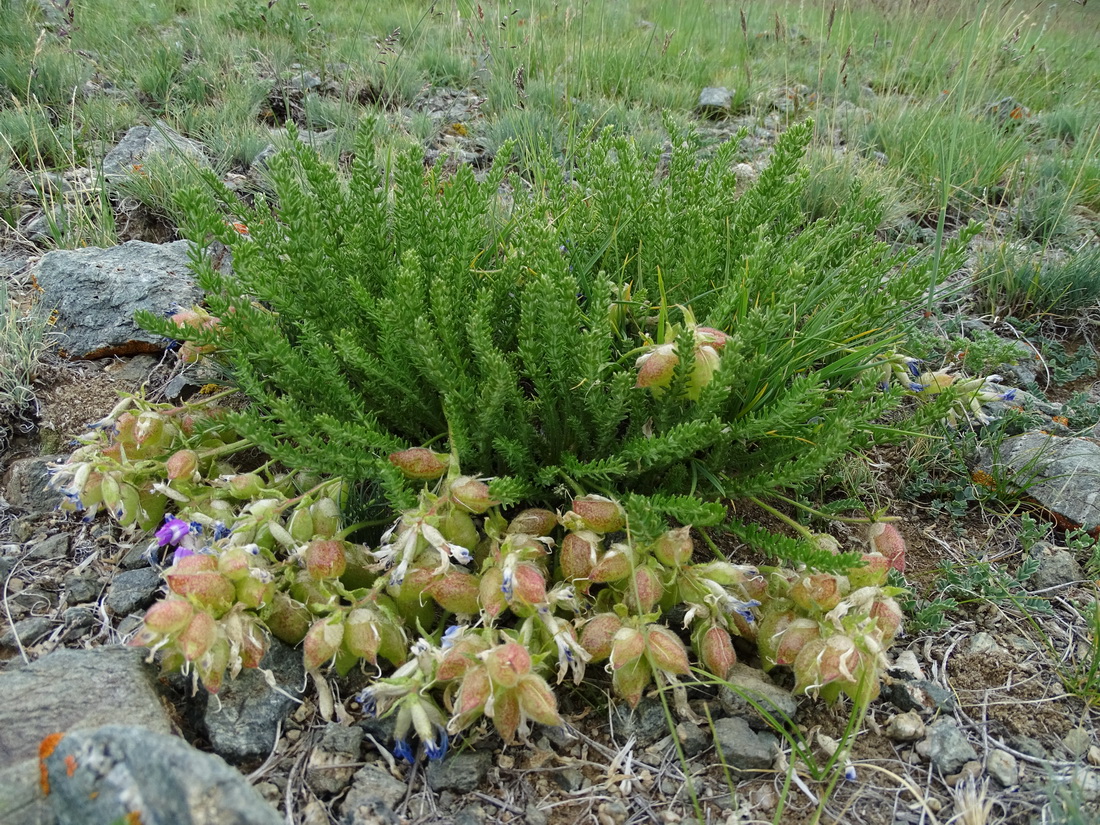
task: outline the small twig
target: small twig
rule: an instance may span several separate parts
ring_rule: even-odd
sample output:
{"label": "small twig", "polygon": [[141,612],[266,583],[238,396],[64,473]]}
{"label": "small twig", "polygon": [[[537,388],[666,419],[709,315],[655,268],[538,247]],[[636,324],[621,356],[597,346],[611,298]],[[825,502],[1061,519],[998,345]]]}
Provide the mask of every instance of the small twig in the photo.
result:
{"label": "small twig", "polygon": [[472,795],[501,809],[507,812],[519,815],[525,813],[525,810],[501,800],[475,790]]}

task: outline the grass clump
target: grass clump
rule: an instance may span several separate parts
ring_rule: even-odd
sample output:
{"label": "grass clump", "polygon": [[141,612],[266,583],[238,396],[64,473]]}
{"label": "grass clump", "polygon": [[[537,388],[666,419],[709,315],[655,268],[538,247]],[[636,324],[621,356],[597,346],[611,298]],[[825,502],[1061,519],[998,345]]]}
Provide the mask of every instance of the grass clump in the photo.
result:
{"label": "grass clump", "polygon": [[12,424],[26,415],[34,400],[34,381],[37,375],[41,357],[48,345],[46,334],[48,316],[37,307],[25,316],[9,296],[6,283],[0,278],[0,447],[6,446]]}
{"label": "grass clump", "polygon": [[1040,319],[1071,316],[1081,311],[1097,307],[1100,301],[1100,247],[1085,247],[1056,259],[1007,245],[980,258],[975,285],[976,296],[994,316]]}

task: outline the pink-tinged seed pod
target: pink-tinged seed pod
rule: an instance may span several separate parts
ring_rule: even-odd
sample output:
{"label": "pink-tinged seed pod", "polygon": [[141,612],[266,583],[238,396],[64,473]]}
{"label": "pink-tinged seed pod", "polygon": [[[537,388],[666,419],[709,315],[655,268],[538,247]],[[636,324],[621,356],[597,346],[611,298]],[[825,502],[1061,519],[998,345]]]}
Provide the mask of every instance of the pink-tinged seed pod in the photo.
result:
{"label": "pink-tinged seed pod", "polygon": [[646,636],[640,631],[631,627],[623,626],[615,634],[611,641],[610,662],[613,670],[617,670],[642,656],[646,650]]}
{"label": "pink-tinged seed pod", "polygon": [[192,662],[197,660],[209,650],[217,638],[217,627],[215,619],[211,614],[204,611],[196,611],[190,622],[177,638],[177,644],[185,659]]}
{"label": "pink-tinged seed pod", "polygon": [[758,649],[766,670],[773,666],[776,662],[776,656],[782,635],[796,617],[794,611],[789,609],[785,610],[777,609],[774,604],[766,606],[757,627],[757,639]]}
{"label": "pink-tinged seed pod", "polygon": [[298,506],[291,515],[286,528],[290,535],[296,542],[303,543],[310,541],[315,535],[315,528],[312,515],[308,507]]}
{"label": "pink-tinged seed pod", "polygon": [[340,514],[339,505],[331,497],[323,497],[309,507],[313,523],[314,536],[330,537],[340,530]]}
{"label": "pink-tinged seed pod", "polygon": [[479,666],[468,668],[462,677],[455,701],[454,717],[465,721],[470,720],[482,712],[486,703],[492,695],[493,687],[486,668]]}
{"label": "pink-tinged seed pod", "polygon": [[651,612],[664,595],[664,587],[653,568],[647,565],[637,568],[627,582],[624,597],[624,601],[632,612],[642,614]]}
{"label": "pink-tinged seed pod", "polygon": [[506,744],[514,743],[517,730],[522,718],[518,698],[515,692],[509,691],[495,697],[490,710],[495,728]]}
{"label": "pink-tinged seed pod", "polygon": [[608,533],[622,530],[626,525],[625,510],[616,502],[603,496],[593,495],[588,495],[577,498],[572,501],[571,511],[583,521],[587,528],[598,533]]}
{"label": "pink-tinged seed pod", "polygon": [[610,656],[614,637],[623,626],[622,622],[615,613],[603,613],[597,615],[585,624],[581,632],[580,641],[581,646],[589,653],[593,661],[600,661]]}
{"label": "pink-tinged seed pod", "polygon": [[820,626],[818,622],[807,618],[795,618],[784,630],[775,648],[773,662],[778,665],[790,665],[794,663],[799,653],[806,645],[820,637]]}
{"label": "pink-tinged seed pod", "polygon": [[883,555],[888,561],[890,566],[900,572],[904,573],[906,565],[906,544],[898,529],[891,523],[877,522],[869,526],[869,539],[873,550]]}
{"label": "pink-tinged seed pod", "polygon": [[587,579],[596,563],[597,558],[598,536],[589,531],[567,533],[562,542],[559,552],[559,559],[562,569],[563,578],[567,581],[575,581],[579,579]]}
{"label": "pink-tinged seed pod", "polygon": [[166,572],[166,574],[174,573],[185,574],[208,571],[216,571],[218,568],[218,561],[215,556],[206,554],[195,554],[178,559]]}
{"label": "pink-tinged seed pod", "polygon": [[509,601],[531,606],[541,604],[547,601],[546,579],[539,567],[529,562],[519,562],[515,567],[513,574],[512,596]]}
{"label": "pink-tinged seed pod", "polygon": [[208,609],[218,617],[231,607],[236,597],[236,590],[232,582],[216,571],[204,571],[195,573],[166,573],[166,578],[169,588],[176,594],[189,598],[196,603]]}
{"label": "pink-tinged seed pod", "polygon": [[240,653],[242,668],[255,668],[259,667],[267,651],[268,644],[266,635],[257,629],[245,634],[240,642]]}
{"label": "pink-tinged seed pod", "polygon": [[491,496],[488,485],[481,481],[469,476],[461,476],[451,483],[449,488],[451,499],[459,506],[475,514],[482,514],[500,503]]}
{"label": "pink-tinged seed pod", "polygon": [[509,641],[490,650],[485,656],[486,668],[490,678],[496,686],[507,689],[516,687],[521,679],[531,672],[532,664],[530,654],[523,646],[515,642]]}
{"label": "pink-tinged seed pod", "polygon": [[473,520],[468,513],[453,509],[441,520],[438,526],[439,531],[448,542],[472,550],[477,547],[481,537]]}
{"label": "pink-tinged seed pod", "polygon": [[636,362],[638,373],[635,388],[648,388],[657,397],[663,394],[671,382],[679,359],[675,352],[675,346],[671,344],[665,344],[656,347],[638,358]]}
{"label": "pink-tinged seed pod", "polygon": [[873,618],[882,634],[884,644],[888,644],[894,639],[901,628],[904,615],[898,603],[892,597],[879,600],[876,600],[871,609],[869,615]]}
{"label": "pink-tinged seed pod", "polygon": [[522,534],[536,536],[548,536],[558,525],[558,516],[551,511],[540,508],[530,508],[522,511],[512,518],[506,529],[506,534]]}
{"label": "pink-tinged seed pod", "polygon": [[687,397],[691,400],[698,400],[704,388],[712,381],[714,373],[720,364],[720,357],[715,349],[708,345],[696,346],[695,353],[695,364],[691,374],[687,391]]}
{"label": "pink-tinged seed pod", "polygon": [[502,590],[503,580],[503,574],[500,568],[492,567],[482,573],[479,586],[479,600],[481,608],[488,616],[494,618],[502,613],[509,606]]}
{"label": "pink-tinged seed pod", "polygon": [[[858,679],[860,666],[862,662],[862,654],[850,637],[838,634],[824,639],[824,646],[816,658],[818,665],[818,682],[822,684],[837,682],[844,684],[852,684]],[[796,672],[798,667],[798,659],[796,659]]]}
{"label": "pink-tinged seed pod", "polygon": [[343,639],[344,627],[343,622],[333,622],[328,619],[317,619],[310,628],[305,637],[303,648],[303,659],[306,670],[315,670],[334,658],[340,647]]}
{"label": "pink-tinged seed pod", "polygon": [[729,336],[723,331],[711,327],[699,326],[694,329],[694,337],[697,344],[703,344],[708,345],[717,350],[722,349],[727,343]]}
{"label": "pink-tinged seed pod", "polygon": [[690,673],[690,663],[685,645],[675,633],[662,625],[649,624],[645,632],[647,652],[651,665],[655,668],[671,674],[686,675]]}
{"label": "pink-tinged seed pod", "polygon": [[835,555],[840,553],[841,549],[839,541],[831,535],[823,533],[818,534],[813,534],[811,542],[816,549],[825,551]]}
{"label": "pink-tinged seed pod", "polygon": [[478,577],[465,571],[452,569],[436,580],[426,589],[427,594],[433,598],[443,609],[452,613],[474,615],[479,613],[479,589],[480,583]]}
{"label": "pink-tinged seed pod", "polygon": [[488,645],[482,636],[465,636],[453,644],[444,654],[436,672],[436,680],[443,682],[462,677],[473,667],[477,667],[484,671],[480,665],[477,656],[488,649]]}
{"label": "pink-tinged seed pod", "polygon": [[395,666],[399,666],[406,661],[408,649],[408,641],[402,628],[397,622],[387,615],[385,619],[379,621],[379,628],[381,635],[381,640],[377,654]]}
{"label": "pink-tinged seed pod", "polygon": [[645,690],[652,680],[652,673],[649,662],[643,657],[638,657],[612,673],[612,684],[613,692],[629,704],[632,708],[637,707]]}
{"label": "pink-tinged seed pod", "polygon": [[231,581],[238,582],[250,576],[252,555],[240,547],[232,547],[221,553],[217,558],[217,570]]}
{"label": "pink-tinged seed pod", "polygon": [[233,498],[239,500],[250,500],[259,498],[264,487],[263,479],[255,473],[242,473],[231,476],[226,479],[228,491]]}
{"label": "pink-tinged seed pod", "polygon": [[790,587],[789,598],[801,609],[808,612],[826,612],[836,607],[840,602],[843,596],[841,579],[833,574],[821,573],[815,573],[800,578]]}
{"label": "pink-tinged seed pod", "polygon": [[552,690],[545,680],[536,674],[532,673],[521,679],[517,687],[516,694],[521,711],[534,721],[540,724],[551,726],[561,725],[562,721],[557,710],[556,698]]}
{"label": "pink-tinged seed pod", "polygon": [[861,558],[865,564],[857,568],[853,568],[846,573],[852,589],[856,590],[865,587],[880,587],[886,583],[890,566],[889,560],[880,553],[864,553]]}
{"label": "pink-tinged seed pod", "polygon": [[625,545],[613,545],[597,562],[588,576],[589,580],[595,583],[603,583],[620,581],[630,575],[632,564],[631,558],[626,554]]}
{"label": "pink-tinged seed pod", "polygon": [[346,554],[343,541],[333,539],[331,540],[317,540],[309,543],[304,554],[307,573],[315,580],[321,580],[331,578],[337,578],[345,572],[347,564]]}
{"label": "pink-tinged seed pod", "polygon": [[342,641],[343,649],[353,656],[364,659],[374,665],[381,640],[381,634],[376,626],[375,615],[373,611],[361,607],[350,611],[344,623],[344,631]]}
{"label": "pink-tinged seed pod", "polygon": [[271,608],[264,619],[265,625],[274,636],[287,644],[295,645],[302,641],[309,629],[312,615],[306,605],[281,592],[276,592],[271,601]]}
{"label": "pink-tinged seed pod", "polygon": [[653,546],[653,554],[661,563],[669,567],[679,568],[690,563],[694,550],[694,546],[689,527],[686,526],[669,530],[660,536]]}
{"label": "pink-tinged seed pod", "polygon": [[206,690],[212,694],[216,694],[224,683],[225,673],[230,657],[230,648],[228,642],[223,638],[218,638],[211,647],[196,663],[196,673]]}
{"label": "pink-tinged seed pod", "polygon": [[155,446],[159,445],[164,431],[165,420],[159,413],[149,411],[140,413],[136,420],[133,430],[133,439],[136,444]]}
{"label": "pink-tinged seed pod", "polygon": [[448,456],[444,454],[438,454],[421,446],[392,453],[388,457],[389,461],[395,466],[410,480],[432,480],[440,478],[448,469]]}
{"label": "pink-tinged seed pod", "polygon": [[721,679],[726,678],[733,666],[738,661],[729,632],[724,628],[716,625],[712,625],[697,636],[697,642],[696,647],[699,658],[708,672]]}
{"label": "pink-tinged seed pod", "polygon": [[269,582],[251,575],[234,582],[236,601],[248,609],[257,609],[271,602],[275,593],[275,582],[272,578]]}
{"label": "pink-tinged seed pod", "polygon": [[172,480],[181,478],[190,479],[198,471],[198,455],[194,450],[184,449],[176,452],[168,459],[165,465],[167,477]]}
{"label": "pink-tinged seed pod", "polygon": [[152,605],[147,612],[144,621],[147,630],[162,636],[170,636],[186,628],[191,621],[195,612],[193,607],[187,600],[178,598],[166,598]]}

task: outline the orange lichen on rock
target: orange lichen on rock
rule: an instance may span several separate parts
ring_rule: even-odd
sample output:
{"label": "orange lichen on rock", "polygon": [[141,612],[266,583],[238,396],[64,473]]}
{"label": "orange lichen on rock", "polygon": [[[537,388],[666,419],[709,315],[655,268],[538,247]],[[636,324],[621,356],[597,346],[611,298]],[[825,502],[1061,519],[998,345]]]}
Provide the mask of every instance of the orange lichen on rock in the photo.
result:
{"label": "orange lichen on rock", "polygon": [[74,756],[70,754],[66,756],[64,760],[66,768],[66,773],[69,778],[73,777],[77,768],[77,762]]}
{"label": "orange lichen on rock", "polygon": [[55,732],[44,737],[41,741],[38,749],[40,777],[40,786],[44,795],[49,795],[50,791],[50,786],[48,772],[46,765],[46,759],[53,753],[65,734],[61,732]]}
{"label": "orange lichen on rock", "polygon": [[991,475],[981,470],[974,470],[971,474],[971,480],[978,485],[992,489],[996,489],[996,481]]}

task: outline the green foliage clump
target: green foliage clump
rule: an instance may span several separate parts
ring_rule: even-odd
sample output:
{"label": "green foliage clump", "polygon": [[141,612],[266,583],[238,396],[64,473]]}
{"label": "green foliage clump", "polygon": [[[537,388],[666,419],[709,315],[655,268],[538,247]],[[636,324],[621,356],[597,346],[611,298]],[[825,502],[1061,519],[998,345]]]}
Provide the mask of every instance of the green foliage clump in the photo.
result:
{"label": "green foliage clump", "polygon": [[47,345],[46,335],[47,315],[36,308],[25,316],[9,297],[6,284],[0,279],[0,447],[7,443],[7,425],[25,413],[34,400],[34,382],[42,355]]}
{"label": "green foliage clump", "polygon": [[1022,318],[1041,318],[1049,316],[1066,316],[1100,304],[1100,247],[1084,248],[1059,258],[1037,254],[1006,246],[980,258],[976,286],[977,299],[988,304],[991,312],[1001,317],[1012,315]]}
{"label": "green foliage clump", "polygon": [[[579,492],[748,497],[800,486],[844,455],[889,432],[873,423],[899,402],[900,392],[880,388],[907,309],[929,284],[933,260],[891,251],[871,236],[881,217],[872,200],[843,206],[832,221],[810,222],[799,206],[804,180],[798,164],[813,125],[790,128],[777,145],[772,163],[745,194],[737,196],[733,141],[699,164],[694,136],[674,131],[667,169],[626,140],[606,134],[581,147],[572,168],[542,158],[531,180],[509,174],[500,159],[481,181],[466,167],[449,176],[440,165],[427,170],[415,148],[382,169],[371,159],[371,132],[363,131],[349,181],[297,143],[271,164],[278,211],[262,198],[247,208],[225,191],[192,190],[179,200],[200,249],[193,265],[216,322],[183,327],[146,315],[146,326],[209,351],[255,404],[233,418],[237,430],[286,465],[379,482],[394,507],[410,507],[414,494],[386,456],[411,446],[445,441],[464,469],[491,478],[497,499],[559,502]],[[230,247],[234,273],[220,273],[209,254],[213,240]],[[947,249],[944,268],[956,266],[967,236]]]}

